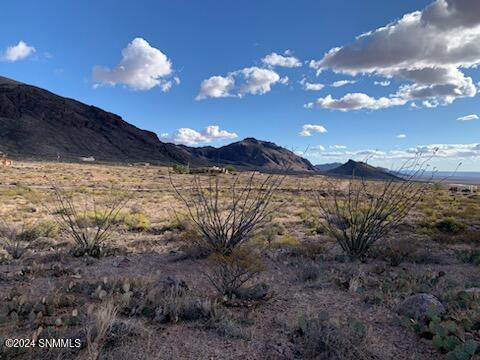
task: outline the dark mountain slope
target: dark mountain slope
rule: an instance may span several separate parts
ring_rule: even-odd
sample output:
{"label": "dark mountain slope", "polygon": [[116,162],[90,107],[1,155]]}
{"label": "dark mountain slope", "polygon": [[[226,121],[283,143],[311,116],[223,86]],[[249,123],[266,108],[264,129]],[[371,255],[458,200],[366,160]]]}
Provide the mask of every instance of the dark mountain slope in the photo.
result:
{"label": "dark mountain slope", "polygon": [[327,171],[332,170],[339,167],[343,165],[342,163],[338,163],[336,162],[334,163],[318,164],[314,166],[317,171],[323,172]]}
{"label": "dark mountain slope", "polygon": [[280,169],[288,169],[292,171],[315,171],[314,166],[307,160],[300,157],[291,151],[277,145],[271,142],[262,141],[252,138],[245,139],[219,148],[207,147],[193,149],[193,154],[200,157],[208,160],[213,163],[226,164],[231,164],[239,167],[271,170]]}
{"label": "dark mountain slope", "polygon": [[349,160],[348,162],[344,164],[339,167],[333,169],[325,172],[328,174],[336,176],[354,176],[360,178],[375,180],[389,180],[391,179],[400,180],[402,179],[384,170],[367,164],[363,162],[357,162],[353,160]]}
{"label": "dark mountain slope", "polygon": [[53,159],[59,153],[62,158],[73,159],[83,156],[94,156],[97,160],[106,161],[140,161],[177,162],[188,161],[189,153],[170,144],[162,144],[154,133],[140,129],[126,122],[120,117],[93,106],[89,106],[74,100],[62,97],[36,87],[20,83],[4,78],[0,78],[0,150],[14,156],[25,156],[35,158]]}
{"label": "dark mountain slope", "polygon": [[43,160],[55,160],[58,154],[65,160],[77,161],[81,157],[93,156],[97,161],[114,162],[148,162],[167,165],[174,163],[189,164],[193,166],[224,165],[229,164],[248,169],[276,170],[286,166],[293,171],[314,171],[313,166],[306,160],[283,148],[272,143],[256,140],[251,138],[219,148],[208,147],[196,148],[161,142],[155,133],[137,128],[125,121],[119,116],[96,107],[87,105],[72,99],[62,97],[37,87],[0,77],[0,151],[14,158],[25,158]]}

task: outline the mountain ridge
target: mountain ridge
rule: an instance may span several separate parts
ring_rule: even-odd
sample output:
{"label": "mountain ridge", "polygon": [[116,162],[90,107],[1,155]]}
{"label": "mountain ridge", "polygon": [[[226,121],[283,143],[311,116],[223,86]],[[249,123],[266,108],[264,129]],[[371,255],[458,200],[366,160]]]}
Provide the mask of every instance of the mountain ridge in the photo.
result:
{"label": "mountain ridge", "polygon": [[186,164],[193,166],[232,165],[247,169],[280,170],[286,168],[292,171],[306,172],[315,172],[314,167],[309,161],[280,146],[270,142],[249,138],[217,148],[209,146],[201,147],[191,147],[162,142],[154,132],[141,129],[129,123],[117,115],[92,105],[88,105],[74,99],[63,97],[41,88],[0,76],[0,152],[6,153],[15,158],[48,159],[56,159],[58,155],[64,160],[77,161],[82,157],[94,157],[97,161],[112,162],[149,162],[161,165]]}
{"label": "mountain ridge", "polygon": [[334,176],[347,177],[353,176],[359,178],[375,180],[402,180],[401,178],[381,168],[375,167],[368,164],[364,162],[358,162],[351,159],[344,164],[340,166],[325,172],[326,174]]}

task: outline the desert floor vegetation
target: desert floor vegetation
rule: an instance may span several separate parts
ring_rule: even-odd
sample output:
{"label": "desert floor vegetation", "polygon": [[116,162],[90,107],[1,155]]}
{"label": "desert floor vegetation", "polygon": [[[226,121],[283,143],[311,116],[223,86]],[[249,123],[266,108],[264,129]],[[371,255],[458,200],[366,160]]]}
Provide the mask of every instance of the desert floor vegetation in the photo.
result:
{"label": "desert floor vegetation", "polygon": [[[162,167],[137,168],[126,166],[21,162],[0,172],[0,359],[14,359],[326,359],[476,359],[480,340],[480,193],[451,190],[448,184],[426,185],[395,224],[361,249],[342,246],[338,233],[353,225],[367,234],[370,226],[363,221],[372,211],[366,205],[372,198],[368,191],[348,203],[349,190],[354,189],[348,179],[326,179],[321,176],[290,175],[280,178],[262,174],[246,174],[192,175]],[[79,339],[80,347],[60,348],[8,348],[3,344],[6,338],[60,338]],[[395,221],[381,206],[374,221]],[[347,212],[355,221],[346,221],[332,215],[346,214],[345,204],[355,207]],[[319,208],[319,201],[336,201],[339,208]],[[355,184],[363,189],[380,188],[376,182]],[[327,180],[335,183],[334,197],[326,185]]]}

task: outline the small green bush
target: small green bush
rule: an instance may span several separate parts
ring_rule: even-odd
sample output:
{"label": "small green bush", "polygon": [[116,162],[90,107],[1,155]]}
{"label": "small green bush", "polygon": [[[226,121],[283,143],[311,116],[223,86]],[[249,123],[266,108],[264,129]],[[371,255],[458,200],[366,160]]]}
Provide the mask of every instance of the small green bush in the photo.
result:
{"label": "small green bush", "polygon": [[32,241],[40,237],[53,238],[57,236],[60,230],[58,224],[54,221],[49,220],[45,220],[38,223],[32,226],[28,227],[23,231],[21,235],[25,241]]}
{"label": "small green bush", "polygon": [[466,229],[466,225],[462,223],[453,218],[447,218],[437,222],[434,227],[439,231],[443,233],[450,234],[457,234]]}
{"label": "small green bush", "polygon": [[231,173],[236,171],[236,170],[235,166],[231,165],[227,165],[225,168],[227,171]]}
{"label": "small green bush", "polygon": [[189,166],[182,165],[178,164],[176,164],[172,166],[172,168],[173,172],[179,174],[188,174],[190,171]]}
{"label": "small green bush", "polygon": [[472,249],[470,250],[462,250],[457,252],[456,254],[458,259],[464,263],[471,263],[476,265],[480,265],[480,250],[478,249]]}
{"label": "small green bush", "polygon": [[146,231],[150,229],[150,222],[148,218],[144,213],[139,212],[137,213],[131,213],[123,214],[123,217],[122,222],[126,225],[129,230],[134,231]]}

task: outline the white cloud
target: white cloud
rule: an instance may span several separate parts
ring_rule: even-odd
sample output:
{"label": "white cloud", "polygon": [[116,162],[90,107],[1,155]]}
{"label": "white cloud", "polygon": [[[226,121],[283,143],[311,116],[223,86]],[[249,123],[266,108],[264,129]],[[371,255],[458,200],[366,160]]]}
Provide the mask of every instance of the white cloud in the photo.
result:
{"label": "white cloud", "polygon": [[282,85],[287,85],[289,82],[289,77],[287,76],[280,78],[279,83],[284,84]]}
{"label": "white cloud", "polygon": [[475,114],[470,114],[472,115],[468,115],[461,117],[457,118],[458,121],[468,121],[479,120],[480,118],[479,116]]}
{"label": "white cloud", "polygon": [[389,86],[391,82],[387,80],[383,81],[374,81],[374,84],[380,86],[385,87]]}
{"label": "white cloud", "polygon": [[436,0],[422,11],[418,11],[404,15],[401,19],[378,29],[358,36],[352,44],[331,49],[322,59],[310,62],[310,66],[320,72],[326,69],[330,69],[337,73],[352,75],[367,74],[396,78],[408,82],[390,97],[402,97],[406,102],[416,100],[427,101],[426,105],[446,105],[461,97],[472,97],[476,95],[477,89],[471,78],[466,76],[460,69],[476,67],[480,64],[480,2],[469,0]]}
{"label": "white cloud", "polygon": [[403,139],[407,138],[407,135],[406,134],[400,134],[395,137],[399,139]]}
{"label": "white cloud", "polygon": [[356,80],[338,80],[340,81],[336,81],[330,85],[333,87],[337,87],[336,88],[344,86],[349,84],[353,84],[357,82]]}
{"label": "white cloud", "polygon": [[225,130],[220,130],[219,126],[215,125],[212,125],[207,127],[200,132],[193,129],[187,128],[181,128],[176,130],[171,136],[166,133],[161,134],[161,139],[167,141],[171,141],[176,144],[181,144],[189,146],[195,145],[203,143],[209,143],[216,140],[231,139],[238,138],[237,134],[233,132],[229,132]]}
{"label": "white cloud", "polygon": [[427,156],[433,156],[440,159],[453,159],[457,160],[472,159],[480,159],[480,144],[431,144],[429,145],[419,145],[414,147],[398,150],[386,151],[367,149],[368,150],[346,151],[323,152],[317,154],[313,153],[313,155],[321,156],[325,158],[331,158],[365,160],[366,158],[384,160],[402,159],[401,160],[411,159],[418,155]]}
{"label": "white cloud", "polygon": [[255,67],[249,67],[229,73],[227,76],[214,76],[202,82],[199,93],[195,99],[202,100],[208,98],[233,97],[242,97],[247,94],[258,95],[262,95],[270,91],[272,86],[277,83],[284,84],[288,84],[288,77],[281,78],[274,70]]}
{"label": "white cloud", "polygon": [[301,136],[306,136],[304,137],[311,136],[315,133],[325,133],[328,131],[327,130],[324,126],[320,125],[306,124],[302,126],[302,131],[298,134]]}
{"label": "white cloud", "polygon": [[0,55],[0,58],[7,61],[14,62],[24,59],[36,52],[36,50],[34,47],[30,46],[24,41],[19,41],[16,45],[8,47],[7,48],[4,53]]}
{"label": "white cloud", "polygon": [[[275,66],[291,68],[298,67],[300,67],[302,64],[298,58],[291,56],[287,56],[280,55],[274,52],[262,58],[263,65],[264,64],[270,67],[275,67]],[[290,52],[286,52],[286,55],[290,55]]]}
{"label": "white cloud", "polygon": [[313,91],[317,91],[322,90],[325,86],[324,84],[318,83],[313,83],[307,82],[305,78],[303,78],[299,83],[301,84],[304,90]]}
{"label": "white cloud", "polygon": [[305,104],[304,107],[309,108],[316,106],[321,108],[338,110],[343,111],[366,109],[370,109],[374,110],[391,107],[392,106],[404,105],[407,101],[400,98],[386,98],[388,97],[374,98],[362,93],[349,93],[339,99],[335,99],[330,95],[318,99],[314,102]]}
{"label": "white cloud", "polygon": [[233,88],[235,84],[235,79],[231,76],[224,77],[222,76],[213,76],[208,79],[202,81],[199,94],[197,95],[196,100],[202,100],[208,98],[219,98],[233,96],[229,93]]}
{"label": "white cloud", "polygon": [[237,72],[237,74],[241,74],[244,79],[244,84],[240,86],[239,91],[239,95],[242,96],[246,94],[262,95],[270,91],[272,85],[280,81],[280,76],[276,72],[272,70],[255,67],[251,67],[249,68],[245,68]]}
{"label": "white cloud", "polygon": [[[113,69],[97,66],[93,67],[93,80],[99,84],[114,86],[118,84],[123,84],[132,89],[137,90],[149,90],[156,86],[160,87],[163,91],[167,91],[171,88],[173,84],[171,80],[165,79],[172,74],[172,63],[162,51],[153,47],[145,40],[141,38],[135,38],[126,48],[122,50],[122,58],[119,64]],[[178,79],[173,81],[178,84]]]}
{"label": "white cloud", "polygon": [[348,146],[340,145],[333,145],[329,146],[329,148],[334,149],[340,149],[340,150],[348,148],[346,147]]}

